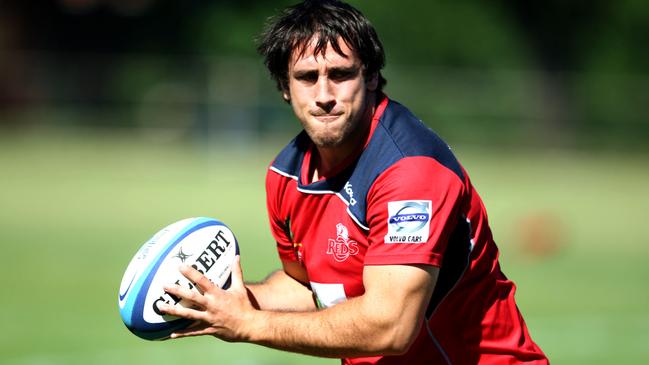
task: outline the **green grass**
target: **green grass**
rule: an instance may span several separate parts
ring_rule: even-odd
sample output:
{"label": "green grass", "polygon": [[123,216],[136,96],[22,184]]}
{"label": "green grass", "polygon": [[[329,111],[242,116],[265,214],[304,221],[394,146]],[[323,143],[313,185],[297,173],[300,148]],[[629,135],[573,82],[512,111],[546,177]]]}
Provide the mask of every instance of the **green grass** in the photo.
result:
{"label": "green grass", "polygon": [[[0,134],[0,242],[4,259],[0,271],[3,292],[0,296],[0,364],[114,364],[119,362],[173,364],[181,361],[242,364],[275,364],[334,363],[338,361],[309,358],[245,344],[230,344],[207,338],[148,343],[130,334],[121,323],[117,308],[117,289],[126,265],[137,248],[159,228],[178,219],[193,216],[211,216],[225,221],[239,237],[244,275],[250,280],[259,280],[279,266],[265,216],[264,171],[277,147],[264,145],[247,152],[238,147],[224,148],[216,141],[208,145],[154,143],[140,136],[43,133],[39,134]],[[534,338],[555,363],[580,364],[642,363],[649,359],[649,264],[649,232],[643,227],[649,200],[649,173],[646,156],[609,156],[602,154],[470,150],[455,148],[486,203],[497,242],[500,246],[503,270],[518,284],[517,298]],[[557,248],[546,255],[531,254],[522,237],[530,230],[528,217],[547,217],[535,223],[555,233]]]}

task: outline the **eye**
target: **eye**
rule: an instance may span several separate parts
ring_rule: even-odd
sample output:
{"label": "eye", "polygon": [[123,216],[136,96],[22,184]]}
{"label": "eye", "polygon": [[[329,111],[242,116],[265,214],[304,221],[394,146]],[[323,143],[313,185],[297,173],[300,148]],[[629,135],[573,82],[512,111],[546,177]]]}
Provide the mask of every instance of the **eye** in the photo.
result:
{"label": "eye", "polygon": [[329,78],[334,81],[344,81],[352,79],[358,74],[358,68],[345,68],[343,69],[334,69],[329,72]]}
{"label": "eye", "polygon": [[294,74],[294,78],[299,81],[307,83],[314,83],[317,81],[318,77],[318,73],[314,71],[308,71],[306,72],[297,72]]}

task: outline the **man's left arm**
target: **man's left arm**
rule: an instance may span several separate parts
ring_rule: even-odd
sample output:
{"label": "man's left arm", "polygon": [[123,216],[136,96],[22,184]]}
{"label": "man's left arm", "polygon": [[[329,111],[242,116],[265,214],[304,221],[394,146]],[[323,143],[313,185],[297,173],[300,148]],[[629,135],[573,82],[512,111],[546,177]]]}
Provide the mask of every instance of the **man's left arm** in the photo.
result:
{"label": "man's left arm", "polygon": [[191,268],[184,268],[182,273],[199,286],[203,294],[177,286],[167,287],[169,292],[194,302],[197,309],[180,308],[167,306],[161,309],[169,314],[201,321],[201,325],[178,333],[171,337],[212,335],[227,341],[240,341],[254,343],[282,350],[324,357],[354,357],[380,355],[394,355],[406,352],[418,334],[438,275],[438,268],[427,265],[387,265],[365,266],[363,277],[365,293],[329,308],[317,311],[303,312],[258,311],[250,304],[238,262],[233,269],[232,286],[226,291],[215,286],[206,278]]}

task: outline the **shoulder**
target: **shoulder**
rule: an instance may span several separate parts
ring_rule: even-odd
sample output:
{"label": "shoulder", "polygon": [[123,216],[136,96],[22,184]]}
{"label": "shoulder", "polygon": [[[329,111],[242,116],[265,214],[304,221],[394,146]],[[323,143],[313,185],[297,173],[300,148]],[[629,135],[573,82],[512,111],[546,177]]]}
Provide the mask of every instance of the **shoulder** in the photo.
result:
{"label": "shoulder", "polygon": [[382,205],[389,201],[429,200],[436,202],[438,206],[443,202],[454,204],[461,201],[468,191],[465,182],[454,172],[433,158],[426,156],[410,156],[401,159],[382,172],[374,181],[367,194],[367,209],[374,205]]}
{"label": "shoulder", "polygon": [[301,168],[305,153],[308,148],[310,141],[306,132],[302,131],[282,149],[272,162],[269,168],[269,174],[271,171],[278,174],[297,179]]}
{"label": "shoulder", "polygon": [[367,148],[380,149],[388,155],[393,164],[403,158],[412,157],[426,157],[431,158],[457,175],[463,181],[464,175],[463,169],[446,142],[441,139],[433,130],[428,127],[408,109],[397,102],[391,100],[380,120],[373,137],[373,144]]}
{"label": "shoulder", "polygon": [[397,199],[401,194],[423,189],[432,189],[439,191],[448,188],[462,192],[465,179],[464,171],[447,144],[434,132],[405,107],[394,101],[390,100],[377,125],[365,150],[359,159],[347,184],[361,199],[349,207],[350,213],[358,218],[361,223],[366,224],[366,215],[371,192],[381,190],[384,194],[387,188],[394,193],[389,195]]}
{"label": "shoulder", "polygon": [[408,156],[400,159],[382,172],[375,180],[373,184],[374,189],[378,185],[395,184],[399,184],[401,188],[408,189],[409,186],[425,186],[464,185],[463,175],[460,175],[443,163],[433,157],[427,156]]}
{"label": "shoulder", "polygon": [[305,152],[308,147],[308,138],[305,132],[301,132],[282,149],[276,156],[270,164],[266,172],[266,180],[265,178],[267,196],[281,197],[283,193],[290,184],[297,183]]}

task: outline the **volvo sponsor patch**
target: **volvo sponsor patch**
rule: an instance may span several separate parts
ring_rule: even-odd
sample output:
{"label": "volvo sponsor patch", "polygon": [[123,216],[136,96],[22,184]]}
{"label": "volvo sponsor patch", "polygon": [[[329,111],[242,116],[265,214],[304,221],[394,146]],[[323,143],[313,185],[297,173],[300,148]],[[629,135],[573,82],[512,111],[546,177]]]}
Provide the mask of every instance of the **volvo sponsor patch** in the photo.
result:
{"label": "volvo sponsor patch", "polygon": [[431,206],[432,204],[430,200],[410,200],[402,201],[388,202],[388,232],[385,238],[385,243],[422,243],[427,241],[429,235],[429,231],[431,215]]}

